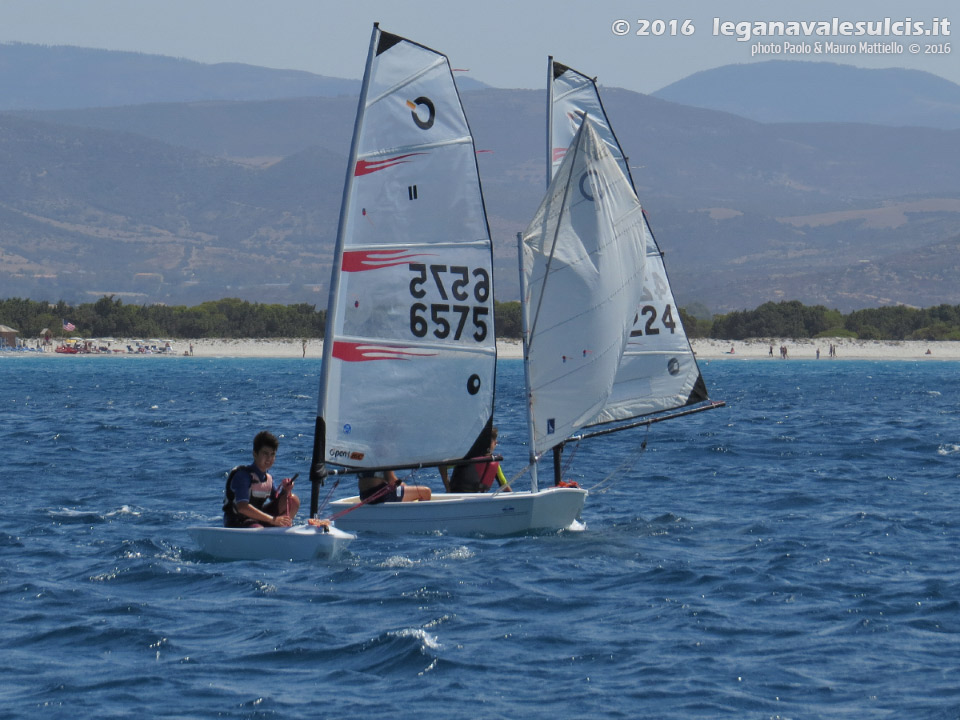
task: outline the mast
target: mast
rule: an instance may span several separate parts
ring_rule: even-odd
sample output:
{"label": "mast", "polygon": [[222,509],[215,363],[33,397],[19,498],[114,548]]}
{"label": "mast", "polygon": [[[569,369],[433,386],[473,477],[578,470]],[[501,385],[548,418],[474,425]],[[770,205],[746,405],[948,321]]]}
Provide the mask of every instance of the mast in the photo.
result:
{"label": "mast", "polygon": [[345,230],[353,187],[352,178],[357,159],[358,140],[363,119],[375,50],[380,33],[379,23],[374,22],[359,99],[346,174],[338,224],[338,232],[333,256],[331,278],[328,297],[318,400],[317,416],[315,425],[314,444],[310,470],[311,492],[310,517],[316,517],[319,504],[319,486],[323,484],[325,475],[326,429],[322,415],[329,377],[333,348],[334,325],[335,311],[339,296],[340,274],[337,270],[342,261]]}
{"label": "mast", "polygon": [[553,159],[552,155],[553,139],[553,127],[554,77],[554,61],[553,56],[548,56],[547,92],[546,135],[547,144],[546,149],[546,185],[548,188],[553,174],[552,167]]}
{"label": "mast", "polygon": [[[568,204],[571,183],[569,176],[563,185],[562,192],[553,189],[553,180],[548,186],[547,194],[537,216],[555,199],[559,201],[555,221],[546,223],[544,229],[548,231],[549,239],[544,236],[542,255],[544,259],[544,277],[539,283],[538,297],[533,298],[525,260],[524,233],[518,233],[518,257],[520,270],[521,312],[524,353],[524,370],[527,395],[527,417],[530,467],[531,471],[531,488],[533,492],[538,492],[538,472],[539,450],[534,403],[534,379],[531,367],[531,353],[534,336],[540,337],[538,323],[545,306],[547,290],[547,279],[553,266],[562,224],[561,219]],[[588,125],[585,118],[570,147],[573,151],[563,161],[573,166],[581,151],[580,140]],[[555,452],[555,482],[559,477],[559,455]],[[527,235],[538,221],[536,216],[527,230]],[[549,446],[555,449],[563,440],[556,440]],[[581,182],[590,175],[592,171],[586,171],[581,178]],[[552,425],[554,421],[547,412],[547,424]],[[552,318],[546,322],[548,327],[558,319]],[[568,257],[557,262],[562,266]],[[532,287],[538,287],[536,281]]]}
{"label": "mast", "polygon": [[[533,414],[533,396],[531,385],[529,358],[529,334],[530,330],[526,312],[521,309],[524,379],[526,394],[527,427],[528,431],[529,463],[531,471],[531,491],[537,493],[538,489],[537,460]],[[523,233],[517,232],[520,281],[520,292],[522,304],[527,302],[527,281],[523,261]]]}
{"label": "mast", "polygon": [[[545,156],[546,162],[546,186],[549,187],[552,177],[553,149],[553,114],[554,92],[554,59],[552,55],[548,57],[547,90],[546,137],[547,143]],[[561,474],[561,458],[563,447],[563,442],[553,448],[554,485],[558,485],[562,479]]]}

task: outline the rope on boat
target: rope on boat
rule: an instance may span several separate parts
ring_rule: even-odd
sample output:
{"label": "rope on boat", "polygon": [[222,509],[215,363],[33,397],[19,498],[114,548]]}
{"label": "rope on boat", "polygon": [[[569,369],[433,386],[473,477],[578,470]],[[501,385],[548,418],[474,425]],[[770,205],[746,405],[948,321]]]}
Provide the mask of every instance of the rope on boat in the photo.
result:
{"label": "rope on boat", "polygon": [[319,506],[317,512],[318,517],[320,513],[324,509],[329,502],[331,498],[334,491],[338,487],[340,479],[341,478],[337,477],[331,487],[328,491],[322,502]]}
{"label": "rope on boat", "polygon": [[357,503],[331,516],[329,520],[333,521],[362,506],[370,503],[386,495],[388,491],[392,489],[390,483],[387,483],[371,495]]}
{"label": "rope on boat", "polygon": [[572,464],[572,462],[575,457],[580,445],[579,439],[575,445],[574,445],[572,450],[567,457],[566,461],[561,467],[561,478],[568,473],[567,472]]}
{"label": "rope on boat", "polygon": [[616,475],[622,477],[626,470],[635,465],[639,458],[645,451],[647,447],[647,441],[650,429],[649,424],[646,429],[646,433],[643,440],[637,449],[626,457],[627,458],[616,467],[604,478],[598,483],[591,488],[591,492],[595,492],[600,488],[607,484],[612,484],[611,481]]}
{"label": "rope on boat", "polygon": [[[386,495],[391,489],[395,490],[396,486],[386,483],[383,487],[379,488],[375,493],[363,500],[331,516],[328,520],[333,521],[366,504],[369,504]],[[398,479],[398,483],[405,483],[416,475],[417,470],[415,469],[402,479]],[[321,508],[326,505],[333,491],[339,482],[339,477],[332,488],[328,493]],[[414,480],[413,485],[420,487],[419,481]]]}

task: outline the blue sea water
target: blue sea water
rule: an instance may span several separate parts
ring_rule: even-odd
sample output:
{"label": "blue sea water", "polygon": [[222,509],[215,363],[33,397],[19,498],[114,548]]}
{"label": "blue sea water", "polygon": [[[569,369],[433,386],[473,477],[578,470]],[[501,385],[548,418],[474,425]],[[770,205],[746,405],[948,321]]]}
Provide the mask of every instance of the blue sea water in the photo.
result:
{"label": "blue sea water", "polygon": [[[583,444],[566,473],[592,490],[584,510],[585,530],[500,539],[435,536],[361,536],[338,560],[301,563],[219,562],[198,553],[185,531],[187,525],[218,522],[224,472],[249,457],[253,432],[266,427],[282,436],[276,474],[306,473],[311,450],[319,360],[35,357],[0,357],[0,429],[5,442],[5,516],[0,535],[0,718],[571,718],[959,718],[960,698],[960,362],[720,360],[701,364],[713,397],[728,401],[726,408]],[[508,477],[523,464],[522,364],[500,361],[497,420]],[[418,479],[439,488],[435,476],[424,472]]]}

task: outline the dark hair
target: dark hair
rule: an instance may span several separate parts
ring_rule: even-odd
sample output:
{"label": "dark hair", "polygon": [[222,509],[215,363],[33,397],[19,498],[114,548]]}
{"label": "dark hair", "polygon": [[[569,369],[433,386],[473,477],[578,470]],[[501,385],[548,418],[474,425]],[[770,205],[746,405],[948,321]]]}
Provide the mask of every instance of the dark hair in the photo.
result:
{"label": "dark hair", "polygon": [[263,447],[267,447],[277,451],[279,444],[277,437],[268,431],[261,431],[255,436],[253,446],[254,454],[257,454]]}

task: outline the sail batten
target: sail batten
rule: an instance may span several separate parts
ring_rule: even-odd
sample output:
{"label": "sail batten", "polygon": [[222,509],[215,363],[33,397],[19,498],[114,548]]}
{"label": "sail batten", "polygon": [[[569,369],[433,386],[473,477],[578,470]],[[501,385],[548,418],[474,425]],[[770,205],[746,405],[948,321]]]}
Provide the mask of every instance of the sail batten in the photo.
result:
{"label": "sail batten", "polygon": [[419,71],[400,82],[382,92],[377,96],[371,99],[368,99],[366,105],[368,108],[376,104],[382,100],[412,84],[421,77],[438,67],[442,67],[447,61],[445,55],[437,58],[435,62],[426,66]]}
{"label": "sail batten", "polygon": [[422,151],[450,146],[465,144],[473,145],[473,138],[469,136],[462,136],[464,137],[455,138],[434,143],[421,143],[415,145],[376,149],[358,156],[359,158],[364,159],[372,157],[386,156],[409,152],[413,150]]}

